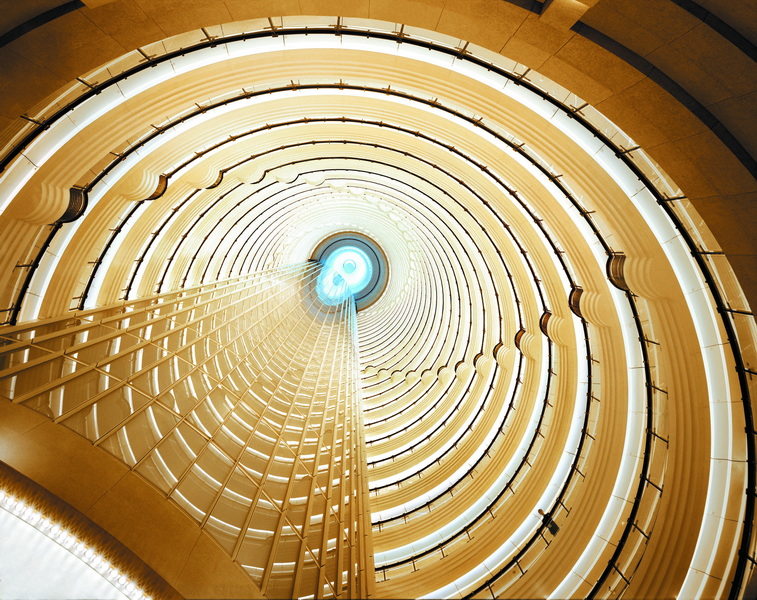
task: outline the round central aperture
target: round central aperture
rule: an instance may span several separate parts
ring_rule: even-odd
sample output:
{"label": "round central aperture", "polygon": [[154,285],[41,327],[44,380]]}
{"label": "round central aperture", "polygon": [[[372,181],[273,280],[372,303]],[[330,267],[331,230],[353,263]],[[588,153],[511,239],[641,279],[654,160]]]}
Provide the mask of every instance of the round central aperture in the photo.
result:
{"label": "round central aperture", "polygon": [[354,297],[360,294],[372,280],[373,272],[373,264],[366,252],[355,246],[342,246],[329,253],[324,262],[322,271],[318,279],[317,288],[318,296],[325,304],[332,305],[343,302],[350,296]]}
{"label": "round central aperture", "polygon": [[386,284],[388,276],[388,267],[384,253],[375,241],[361,234],[354,232],[346,232],[329,237],[320,244],[312,257],[322,264],[322,269],[316,280],[316,293],[321,302],[329,306],[335,306],[353,298],[358,310],[371,304],[379,297]]}

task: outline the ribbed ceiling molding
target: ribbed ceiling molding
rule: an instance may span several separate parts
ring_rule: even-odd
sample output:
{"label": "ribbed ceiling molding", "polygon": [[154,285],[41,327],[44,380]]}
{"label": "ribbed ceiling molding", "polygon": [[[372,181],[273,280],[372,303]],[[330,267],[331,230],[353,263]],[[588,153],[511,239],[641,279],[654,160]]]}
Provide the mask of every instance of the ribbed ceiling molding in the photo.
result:
{"label": "ribbed ceiling molding", "polygon": [[[334,18],[311,30],[285,18],[282,27],[211,38],[206,30],[135,52],[82,77],[97,84],[60,97],[41,128],[7,146],[0,180],[3,292],[2,395],[78,433],[152,485],[222,547],[266,595],[401,597],[688,597],[738,595],[748,561],[735,548],[750,548],[754,506],[753,437],[745,361],[754,355],[755,326],[725,313],[744,301],[727,263],[709,264],[706,253],[720,250],[680,190],[634,141],[577,96],[519,64],[455,39],[375,22],[371,31]],[[320,267],[311,257],[324,239],[354,231],[375,242],[388,264],[387,287],[374,303],[358,311],[348,302],[333,311],[322,308],[311,292]]]}

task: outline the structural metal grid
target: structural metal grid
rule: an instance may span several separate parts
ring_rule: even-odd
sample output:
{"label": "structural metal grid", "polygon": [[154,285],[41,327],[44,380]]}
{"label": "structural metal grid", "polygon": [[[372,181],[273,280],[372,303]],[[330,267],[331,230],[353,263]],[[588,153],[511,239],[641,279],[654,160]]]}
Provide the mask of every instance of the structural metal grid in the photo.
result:
{"label": "structural metal grid", "polygon": [[[754,567],[754,428],[751,405],[756,346],[754,318],[719,248],[677,185],[628,136],[574,94],[517,63],[459,40],[386,22],[328,18],[303,23],[295,17],[207,28],[141,48],[82,76],[39,109],[12,137],[2,140],[0,294],[0,390],[4,412],[64,429],[130,477],[130,485],[162,499],[150,510],[178,511],[189,527],[202,530],[250,584],[234,593],[274,598],[740,597]],[[119,563],[141,595],[186,594],[169,570],[147,559],[161,532],[142,532],[142,539],[121,538],[148,567]],[[72,505],[107,530],[108,519],[70,499]],[[81,532],[81,540],[107,554],[107,543]],[[364,294],[350,274],[367,272]],[[335,247],[352,252],[335,263]]]}

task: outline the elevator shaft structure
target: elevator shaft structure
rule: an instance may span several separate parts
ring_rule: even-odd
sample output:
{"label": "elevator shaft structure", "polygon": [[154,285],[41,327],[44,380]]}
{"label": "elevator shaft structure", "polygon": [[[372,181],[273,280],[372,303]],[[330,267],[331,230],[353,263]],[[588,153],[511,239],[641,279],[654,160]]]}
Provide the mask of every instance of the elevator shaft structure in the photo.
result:
{"label": "elevator shaft structure", "polygon": [[371,597],[374,577],[368,508],[354,302],[351,297],[337,306],[324,305],[315,292],[315,282],[323,266],[311,261],[209,284],[4,329],[0,341],[0,396],[36,411],[69,428],[122,461],[178,505],[240,564],[268,597]]}

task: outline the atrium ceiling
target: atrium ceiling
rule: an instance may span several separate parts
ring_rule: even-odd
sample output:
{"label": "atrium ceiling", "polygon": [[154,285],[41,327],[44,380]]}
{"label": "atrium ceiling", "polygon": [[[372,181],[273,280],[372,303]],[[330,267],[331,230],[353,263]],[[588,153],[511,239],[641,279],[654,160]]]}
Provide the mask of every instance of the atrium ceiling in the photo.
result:
{"label": "atrium ceiling", "polygon": [[[0,329],[0,487],[68,527],[152,597],[744,597],[754,569],[755,437],[752,400],[757,373],[755,242],[757,180],[755,10],[748,2],[658,0],[276,2],[98,0],[4,3],[0,45],[0,306],[5,321]],[[370,263],[366,296],[351,295],[347,281],[363,255]],[[335,276],[327,255],[342,244],[357,249]]]}

